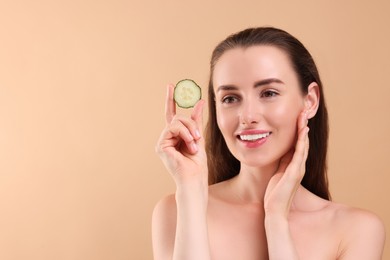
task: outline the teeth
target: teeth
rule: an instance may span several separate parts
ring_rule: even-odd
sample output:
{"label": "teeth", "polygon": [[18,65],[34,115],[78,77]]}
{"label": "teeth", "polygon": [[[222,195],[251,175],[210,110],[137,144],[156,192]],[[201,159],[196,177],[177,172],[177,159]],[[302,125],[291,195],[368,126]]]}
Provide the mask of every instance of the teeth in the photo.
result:
{"label": "teeth", "polygon": [[264,138],[270,135],[270,132],[261,134],[249,135],[240,135],[240,139],[242,140],[249,141],[257,140],[263,138]]}

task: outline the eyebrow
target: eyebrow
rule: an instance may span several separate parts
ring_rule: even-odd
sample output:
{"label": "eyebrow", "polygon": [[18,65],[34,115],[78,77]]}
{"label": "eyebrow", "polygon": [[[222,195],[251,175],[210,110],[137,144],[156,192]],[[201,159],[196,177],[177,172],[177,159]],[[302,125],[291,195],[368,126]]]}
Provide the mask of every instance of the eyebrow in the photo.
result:
{"label": "eyebrow", "polygon": [[[266,79],[255,82],[254,87],[255,88],[260,87],[264,85],[268,85],[272,83],[284,84],[284,82],[279,79],[275,78],[268,78],[270,79]],[[227,91],[230,90],[237,90],[238,88],[237,86],[233,85],[222,85],[218,87],[217,92],[223,90]]]}

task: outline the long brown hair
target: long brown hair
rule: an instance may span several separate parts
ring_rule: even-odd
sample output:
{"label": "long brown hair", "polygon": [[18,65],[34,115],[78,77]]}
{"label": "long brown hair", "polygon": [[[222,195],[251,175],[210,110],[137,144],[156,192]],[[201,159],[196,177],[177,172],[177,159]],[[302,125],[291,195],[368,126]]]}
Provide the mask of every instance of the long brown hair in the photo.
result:
{"label": "long brown hair", "polygon": [[328,124],[328,117],[322,85],[318,70],[312,57],[308,51],[298,39],[283,30],[271,27],[259,27],[246,29],[230,36],[216,46],[212,54],[210,65],[210,76],[208,90],[208,94],[209,116],[206,128],[206,149],[208,158],[209,178],[209,183],[214,184],[231,178],[238,174],[240,170],[240,163],[231,153],[228,148],[217,123],[215,101],[215,95],[212,81],[214,68],[220,57],[228,50],[236,48],[247,48],[252,46],[263,45],[274,46],[284,51],[288,56],[298,77],[302,93],[307,94],[310,83],[315,82],[319,85],[320,97],[318,111],[314,117],[310,119],[308,125],[310,129],[309,134],[310,147],[306,164],[306,172],[301,184],[311,192],[325,199],[330,200],[330,195],[328,186],[327,169],[327,149],[329,129]]}

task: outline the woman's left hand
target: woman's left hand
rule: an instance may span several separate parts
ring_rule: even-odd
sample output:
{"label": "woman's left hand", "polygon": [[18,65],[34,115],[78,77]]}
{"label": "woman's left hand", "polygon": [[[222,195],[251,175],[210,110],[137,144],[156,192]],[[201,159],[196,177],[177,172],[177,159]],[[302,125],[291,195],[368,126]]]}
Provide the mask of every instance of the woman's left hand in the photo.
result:
{"label": "woman's left hand", "polygon": [[307,126],[307,112],[302,112],[299,117],[297,126],[298,130],[298,136],[296,146],[291,149],[288,153],[281,158],[278,169],[274,175],[270,180],[266,190],[264,201],[264,207],[266,216],[281,216],[287,219],[294,196],[298,188],[305,173],[305,165],[308,154],[309,146],[309,142],[308,133],[309,129]]}

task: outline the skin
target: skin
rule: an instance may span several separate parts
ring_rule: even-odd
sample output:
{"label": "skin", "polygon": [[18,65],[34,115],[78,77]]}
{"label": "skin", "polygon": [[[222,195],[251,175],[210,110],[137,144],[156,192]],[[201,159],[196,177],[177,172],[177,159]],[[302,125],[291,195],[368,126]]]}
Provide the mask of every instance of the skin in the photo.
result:
{"label": "skin", "polygon": [[[163,198],[155,207],[152,224],[154,259],[356,259],[381,259],[385,236],[382,222],[372,213],[321,199],[301,186],[309,146],[307,121],[316,115],[319,98],[318,85],[314,82],[308,86],[308,93],[303,95],[299,88],[297,77],[286,54],[277,48],[269,46],[255,46],[244,49],[238,48],[225,52],[215,66],[213,81],[215,89],[218,125],[232,154],[242,163],[240,173],[234,178],[211,186],[207,186],[207,168],[202,129],[202,118],[203,100],[197,103],[190,118],[177,115],[173,98],[173,85],[168,86],[166,113],[167,125],[160,137],[156,150],[176,183],[177,190],[175,194]],[[271,132],[263,144],[255,148],[249,148],[236,136],[243,131],[256,129]]]}

